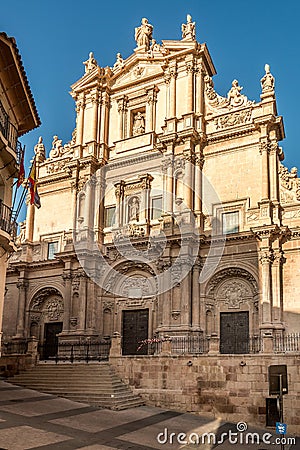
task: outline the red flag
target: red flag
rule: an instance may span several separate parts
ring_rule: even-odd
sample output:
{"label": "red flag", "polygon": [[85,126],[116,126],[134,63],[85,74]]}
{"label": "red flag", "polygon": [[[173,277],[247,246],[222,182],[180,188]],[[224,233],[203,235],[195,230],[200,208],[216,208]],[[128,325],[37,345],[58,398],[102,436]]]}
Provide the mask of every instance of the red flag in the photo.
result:
{"label": "red flag", "polygon": [[25,176],[24,159],[25,149],[25,145],[23,149],[21,152],[21,157],[19,167],[18,178],[17,183],[17,187],[18,189],[23,182],[24,182]]}
{"label": "red flag", "polygon": [[28,179],[29,188],[30,194],[30,202],[31,206],[32,204],[39,208],[41,207],[40,198],[37,189],[36,170],[36,161],[34,160]]}

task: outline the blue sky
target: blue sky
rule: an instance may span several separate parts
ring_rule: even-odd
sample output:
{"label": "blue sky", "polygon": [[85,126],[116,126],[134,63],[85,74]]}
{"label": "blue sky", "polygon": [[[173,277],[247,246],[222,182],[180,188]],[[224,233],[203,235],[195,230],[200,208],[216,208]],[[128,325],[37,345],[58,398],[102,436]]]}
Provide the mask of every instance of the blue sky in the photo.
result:
{"label": "blue sky", "polygon": [[300,45],[300,3],[295,0],[264,2],[253,0],[249,2],[216,0],[154,0],[147,2],[131,0],[114,1],[88,0],[83,1],[71,0],[15,0],[1,4],[0,28],[16,39],[42,122],[41,127],[22,138],[22,142],[26,144],[27,158],[33,155],[33,147],[41,134],[49,153],[53,135],[57,134],[65,142],[69,141],[75,124],[74,102],[69,94],[70,86],[84,74],[84,67],[82,62],[88,58],[88,53],[92,50],[100,66],[113,66],[117,51],[125,58],[130,55],[135,47],[134,28],[139,25],[142,17],[146,17],[154,27],[154,38],[159,42],[163,39],[181,39],[181,24],[186,21],[186,14],[190,13],[196,24],[197,41],[207,44],[217,71],[214,81],[217,92],[222,95],[226,95],[233,79],[237,78],[249,99],[259,101],[260,89],[260,79],[264,73],[264,64],[268,63],[275,78],[278,112],[284,119],[286,138],[281,144],[286,156],[285,163],[289,168],[300,165],[300,146],[298,142],[300,91],[298,84],[300,69],[299,49]]}

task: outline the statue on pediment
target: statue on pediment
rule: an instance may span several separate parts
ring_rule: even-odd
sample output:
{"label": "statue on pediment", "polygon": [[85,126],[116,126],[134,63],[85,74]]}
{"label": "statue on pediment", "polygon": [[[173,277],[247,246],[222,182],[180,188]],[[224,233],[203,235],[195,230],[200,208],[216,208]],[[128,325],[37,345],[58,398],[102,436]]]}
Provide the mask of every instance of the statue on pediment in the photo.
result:
{"label": "statue on pediment", "polygon": [[192,17],[188,13],[187,18],[187,22],[186,24],[182,24],[181,31],[182,29],[182,39],[187,40],[195,40],[195,22],[192,22]]}
{"label": "statue on pediment", "polygon": [[125,66],[124,61],[120,53],[117,53],[116,57],[116,61],[113,67],[113,70],[120,69],[121,69]]}
{"label": "statue on pediment", "polygon": [[235,107],[241,106],[245,104],[248,100],[246,96],[240,93],[242,92],[243,87],[239,86],[238,79],[237,81],[236,79],[232,81],[232,86],[227,95],[227,98],[229,102],[230,106]]}
{"label": "statue on pediment", "polygon": [[150,44],[152,40],[153,27],[152,25],[148,23],[148,19],[144,18],[143,18],[141,22],[141,26],[135,28],[135,38],[138,47],[145,47],[145,52],[149,51],[150,47]]}
{"label": "statue on pediment", "polygon": [[83,63],[85,66],[85,73],[89,73],[93,70],[98,66],[96,59],[95,60],[93,52],[90,52],[89,55],[89,59],[83,62]]}
{"label": "statue on pediment", "polygon": [[262,93],[273,92],[274,90],[275,80],[273,76],[270,71],[270,67],[269,64],[266,64],[265,67],[265,74],[261,80],[260,79],[262,89]]}

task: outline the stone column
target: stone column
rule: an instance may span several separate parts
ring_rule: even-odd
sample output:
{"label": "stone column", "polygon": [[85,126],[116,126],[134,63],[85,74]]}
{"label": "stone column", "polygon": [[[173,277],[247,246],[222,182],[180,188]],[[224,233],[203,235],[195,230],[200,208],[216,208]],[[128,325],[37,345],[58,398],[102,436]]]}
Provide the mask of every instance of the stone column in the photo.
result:
{"label": "stone column", "polygon": [[16,337],[23,338],[25,335],[25,320],[26,300],[27,288],[29,284],[28,285],[28,281],[24,279],[24,274],[22,274],[19,279],[17,284],[18,290],[19,288],[18,304],[18,308]]}
{"label": "stone column", "polygon": [[170,109],[169,114],[171,119],[172,118],[176,117],[176,87],[177,69],[176,64],[171,66],[170,67],[170,87],[169,85],[170,93]]}
{"label": "stone column", "polygon": [[71,210],[72,217],[72,221],[73,225],[72,226],[74,232],[77,228],[77,195],[78,191],[77,189],[77,185],[76,181],[72,181],[74,182],[71,182],[72,203]]}
{"label": "stone column", "polygon": [[103,124],[101,124],[101,140],[104,144],[108,145],[109,127],[109,116],[110,100],[109,93],[105,92],[102,97],[102,103],[104,112],[103,117]]}
{"label": "stone column", "polygon": [[261,290],[261,328],[272,328],[272,296],[271,273],[271,267],[273,259],[272,253],[267,249],[262,248],[260,251],[260,257],[259,255],[260,263],[260,268]]}
{"label": "stone column", "polygon": [[194,65],[193,56],[189,55],[190,56],[187,56],[185,61],[186,63],[187,81],[186,86],[186,104],[187,112],[189,113],[194,111]]}
{"label": "stone column", "polygon": [[197,115],[199,116],[199,124],[200,132],[203,131],[204,105],[204,81],[205,71],[204,71],[201,63],[199,63],[196,69],[196,90],[195,95],[196,107],[195,107]]}
{"label": "stone column", "polygon": [[83,271],[79,273],[80,278],[79,295],[79,299],[78,330],[81,331],[85,331],[86,329],[86,319],[87,297],[87,277],[86,275]]}
{"label": "stone column", "polygon": [[283,302],[282,295],[282,286],[283,282],[282,277],[282,266],[284,259],[282,250],[278,249],[274,253],[274,258],[271,271],[272,275],[272,289],[273,311],[273,321],[274,325],[280,328],[283,328],[282,306]]}
{"label": "stone column", "polygon": [[188,261],[187,263],[183,263],[182,269],[184,273],[188,272],[184,278],[181,282],[181,325],[188,327],[191,325],[191,286],[192,288],[191,279],[191,267]]}
{"label": "stone column", "polygon": [[269,145],[266,139],[265,139],[260,142],[261,163],[261,167],[262,179],[261,183],[262,187],[261,197],[262,201],[267,200],[269,200]]}
{"label": "stone column", "polygon": [[183,193],[183,200],[187,208],[191,210],[193,209],[193,200],[192,202],[193,194],[193,176],[192,172],[193,166],[191,160],[191,155],[188,153],[184,156],[185,160],[185,170],[184,174]]}
{"label": "stone column", "polygon": [[63,328],[63,332],[69,332],[70,330],[70,325],[71,307],[72,285],[71,264],[69,261],[65,263],[65,268],[63,272],[62,276],[64,283],[64,307]]}
{"label": "stone column", "polygon": [[92,140],[96,142],[98,141],[98,111],[99,97],[99,93],[97,89],[91,94],[93,112],[92,115]]}
{"label": "stone column", "polygon": [[76,145],[82,145],[83,143],[84,122],[84,115],[85,101],[85,97],[84,93],[79,96],[77,101],[76,104],[77,120],[76,131]]}
{"label": "stone column", "polygon": [[202,230],[203,226],[203,222],[202,199],[202,174],[204,159],[201,151],[200,155],[199,153],[198,153],[195,159],[194,170],[194,211],[197,216],[197,224]]}
{"label": "stone column", "polygon": [[193,329],[197,331],[198,330],[200,329],[200,286],[199,282],[200,270],[200,263],[199,261],[195,261],[195,263],[193,267],[192,280],[192,314],[192,323]]}
{"label": "stone column", "polygon": [[128,100],[128,97],[124,95],[123,97],[118,100],[119,123],[119,139],[125,139],[126,137],[126,116]]}

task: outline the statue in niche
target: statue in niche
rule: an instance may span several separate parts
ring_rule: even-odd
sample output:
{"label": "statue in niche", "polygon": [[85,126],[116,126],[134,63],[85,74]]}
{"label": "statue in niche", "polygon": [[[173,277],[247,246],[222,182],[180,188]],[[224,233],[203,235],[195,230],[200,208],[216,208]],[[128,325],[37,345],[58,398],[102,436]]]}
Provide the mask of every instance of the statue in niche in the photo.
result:
{"label": "statue in niche", "polygon": [[138,112],[134,117],[133,127],[132,131],[132,135],[135,136],[143,134],[145,131],[145,122],[143,114],[140,112]]}
{"label": "statue in niche", "polygon": [[274,90],[275,80],[273,76],[270,71],[270,67],[269,64],[266,64],[265,67],[265,74],[261,80],[260,80],[262,88],[262,93],[271,92]]}
{"label": "statue in niche", "polygon": [[152,40],[153,27],[150,23],[149,25],[147,18],[143,18],[141,22],[141,26],[135,28],[135,39],[137,43],[137,46],[140,47],[145,46],[145,51],[149,51],[150,47],[150,44]]}
{"label": "statue in niche", "polygon": [[182,39],[189,40],[195,40],[195,22],[192,22],[192,17],[188,13],[187,18],[187,22],[186,24],[182,24],[181,31],[182,29]]}
{"label": "statue in niche", "polygon": [[92,52],[89,53],[89,58],[88,60],[83,62],[83,63],[85,66],[85,73],[89,73],[98,66],[96,59],[95,60],[93,52]]}
{"label": "statue in niche", "polygon": [[121,68],[121,69],[123,68],[125,64],[124,65],[124,61],[120,53],[117,53],[116,57],[116,61],[113,67],[113,71],[114,70]]}
{"label": "statue in niche", "polygon": [[133,197],[129,202],[129,221],[138,221],[139,219],[139,211],[140,207],[138,198],[137,197]]}

